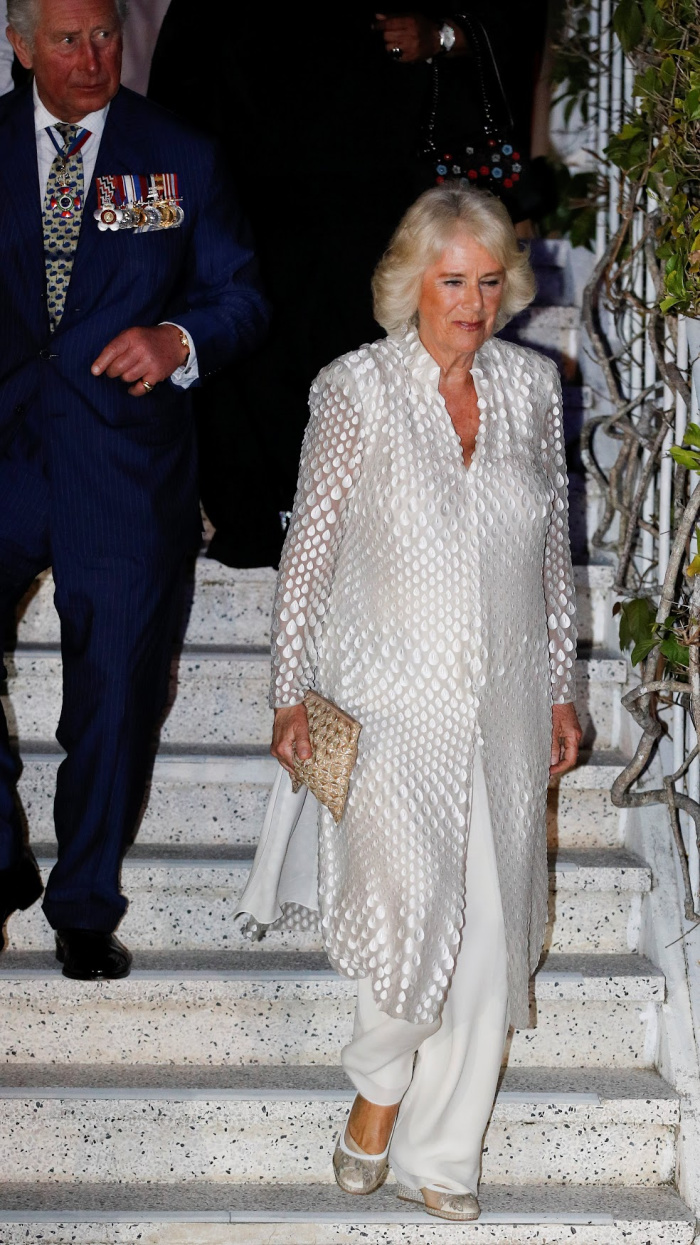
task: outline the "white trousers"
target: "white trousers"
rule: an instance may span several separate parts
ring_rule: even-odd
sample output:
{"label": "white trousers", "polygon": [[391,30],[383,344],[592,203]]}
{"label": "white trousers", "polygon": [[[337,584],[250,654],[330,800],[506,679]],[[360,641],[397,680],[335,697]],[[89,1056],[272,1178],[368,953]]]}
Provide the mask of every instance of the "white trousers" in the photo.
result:
{"label": "white trousers", "polygon": [[414,1024],[386,1015],[375,1004],[370,978],[359,980],[353,1040],[342,1050],[342,1065],[358,1092],[370,1102],[387,1106],[401,1101],[388,1159],[398,1181],[414,1188],[427,1187],[456,1192],[477,1193],[483,1137],[493,1107],[508,1028],[508,1005],[506,944],[498,874],[480,748],[476,746],[467,862],[465,923],[453,978],[440,1020],[432,1024]]}

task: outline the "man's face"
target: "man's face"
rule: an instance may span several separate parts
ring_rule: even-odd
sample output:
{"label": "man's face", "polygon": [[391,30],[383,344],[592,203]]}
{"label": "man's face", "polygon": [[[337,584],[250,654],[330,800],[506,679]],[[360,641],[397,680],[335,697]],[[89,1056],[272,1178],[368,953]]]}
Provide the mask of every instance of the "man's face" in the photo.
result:
{"label": "man's face", "polygon": [[118,91],[121,71],[122,37],[114,0],[38,0],[38,22],[31,48],[10,28],[8,33],[22,66],[34,71],[39,96],[49,111],[61,121],[78,122],[88,113],[103,108]]}

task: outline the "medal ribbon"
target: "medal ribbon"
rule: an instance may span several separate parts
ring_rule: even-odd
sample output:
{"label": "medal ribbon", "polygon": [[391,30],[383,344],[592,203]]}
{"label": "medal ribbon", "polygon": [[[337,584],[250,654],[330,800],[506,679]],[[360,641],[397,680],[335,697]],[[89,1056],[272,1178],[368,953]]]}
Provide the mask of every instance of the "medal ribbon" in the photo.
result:
{"label": "medal ribbon", "polygon": [[63,144],[59,142],[54,133],[54,128],[50,125],[46,130],[59,156],[66,162],[84,146],[87,140],[91,135],[91,131],[84,129],[79,130],[74,140],[67,150]]}
{"label": "medal ribbon", "polygon": [[150,174],[148,180],[150,189],[156,191],[159,199],[163,199],[170,202],[179,202],[180,197],[179,194],[178,175],[175,173],[157,173],[155,174]]}
{"label": "medal ribbon", "polygon": [[147,176],[136,174],[128,174],[97,177],[98,201],[102,207],[112,201],[116,207],[123,207],[146,202],[149,197],[149,191],[155,189],[158,193],[158,198],[170,201],[179,201],[178,175],[174,173],[151,174]]}
{"label": "medal ribbon", "polygon": [[135,174],[105,175],[96,178],[98,206],[94,214],[101,231],[109,230],[132,229],[139,233],[181,225],[184,218],[184,212],[179,203],[179,181],[177,173],[153,173],[146,175]]}

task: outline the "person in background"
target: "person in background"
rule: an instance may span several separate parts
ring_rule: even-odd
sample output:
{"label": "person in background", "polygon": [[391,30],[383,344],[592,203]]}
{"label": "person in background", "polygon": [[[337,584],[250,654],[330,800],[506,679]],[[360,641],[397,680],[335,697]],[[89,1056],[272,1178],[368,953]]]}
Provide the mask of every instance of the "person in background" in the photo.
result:
{"label": "person in background", "polygon": [[[131,954],[113,934],[128,904],[120,889],[121,859],[134,833],[149,773],[154,732],[166,702],[171,655],[187,562],[202,539],[190,386],[259,343],[268,316],[238,204],[214,143],[120,84],[124,0],[8,0],[10,40],[33,83],[0,99],[0,151],[7,178],[0,204],[0,621],[6,622],[38,573],[52,565],[61,631],[63,698],[57,738],[67,754],[59,767],[54,808],[58,851],[43,903],[65,976],[82,979],[125,977]],[[39,899],[43,887],[33,855],[25,844],[15,794],[20,767],[0,708],[0,949],[6,919]]]}
{"label": "person in background", "polygon": [[14,51],[6,33],[7,23],[7,0],[0,0],[0,95],[4,95],[14,89],[13,73]]}
{"label": "person in background", "polygon": [[[198,404],[202,502],[216,530],[209,554],[230,565],[277,565],[283,536],[279,515],[291,509],[300,444],[306,422],[309,384],[324,362],[351,347],[376,338],[370,291],[370,277],[397,221],[419,192],[435,182],[435,171],[418,154],[432,97],[434,57],[439,58],[441,91],[438,123],[451,141],[483,127],[483,100],[459,15],[450,8],[387,13],[367,5],[352,6],[311,3],[280,7],[263,29],[258,9],[239,5],[220,6],[214,39],[194,22],[188,0],[171,0],[154,54],[148,95],[219,138],[227,153],[244,207],[252,224],[264,281],[274,309],[270,337],[254,358],[221,374],[201,393]],[[520,0],[482,0],[471,6],[490,34],[523,148],[527,152],[533,86],[544,39],[546,4],[541,0],[523,6]]]}
{"label": "person in background", "polygon": [[123,35],[123,53],[121,79],[122,85],[145,96],[148,90],[152,61],[164,19],[171,0],[130,0]]}

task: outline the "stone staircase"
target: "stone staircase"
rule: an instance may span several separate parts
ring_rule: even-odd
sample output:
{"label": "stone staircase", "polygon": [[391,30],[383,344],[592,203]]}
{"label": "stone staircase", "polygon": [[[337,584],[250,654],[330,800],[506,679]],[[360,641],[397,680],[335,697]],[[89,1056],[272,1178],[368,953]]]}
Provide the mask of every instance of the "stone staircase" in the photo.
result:
{"label": "stone staircase", "polygon": [[[0,960],[0,1244],[59,1245],[332,1245],[449,1245],[453,1242],[554,1245],[691,1245],[696,1221],[674,1190],[680,1111],[678,1096],[656,1071],[658,1016],[666,995],[663,974],[637,952],[645,896],[653,883],[648,866],[625,849],[619,815],[609,802],[609,786],[622,765],[618,697],[627,669],[619,655],[606,649],[610,568],[593,564],[576,567],[582,647],[578,667],[579,706],[586,733],[583,763],[551,789],[549,813],[551,915],[546,954],[533,986],[538,1028],[514,1034],[484,1151],[481,1221],[463,1226],[435,1220],[397,1200],[390,1184],[367,1200],[347,1197],[333,1183],[329,1155],[353,1095],[339,1067],[339,1050],[350,1034],[354,986],[330,970],[313,931],[293,938],[279,932],[251,947],[231,917],[250,864],[275,766],[267,754],[271,716],[267,703],[269,620],[274,580],[272,571],[232,571],[200,557],[195,568],[193,603],[140,836],[124,864],[124,887],[131,904],[120,931],[136,955],[134,971],[124,982],[81,983],[64,980],[53,957],[51,936],[38,908],[10,919],[10,948]],[[51,805],[59,752],[52,743],[60,697],[58,634],[47,575],[24,605],[5,698],[24,759],[21,792],[42,870],[49,870],[54,852]]]}

